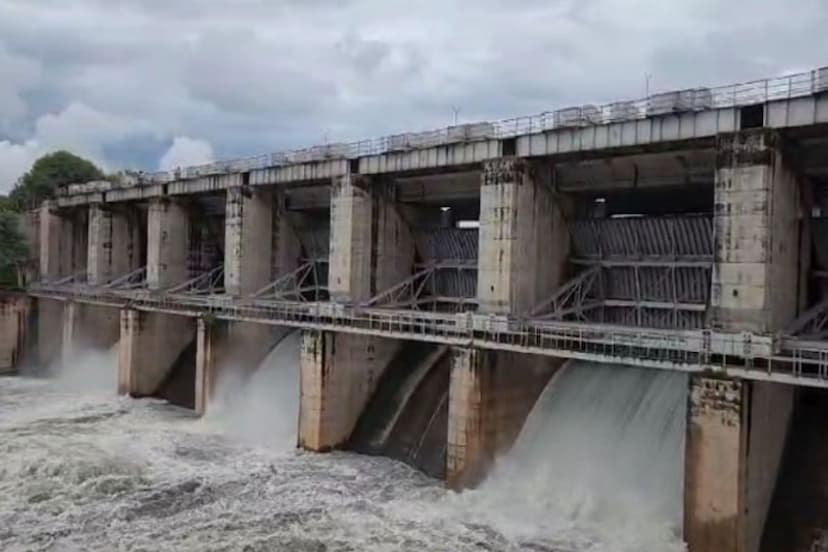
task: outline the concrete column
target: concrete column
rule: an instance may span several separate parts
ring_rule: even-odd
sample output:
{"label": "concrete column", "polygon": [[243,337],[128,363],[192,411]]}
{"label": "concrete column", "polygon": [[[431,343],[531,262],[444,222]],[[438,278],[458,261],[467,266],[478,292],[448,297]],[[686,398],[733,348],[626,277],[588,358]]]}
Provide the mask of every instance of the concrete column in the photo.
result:
{"label": "concrete column", "polygon": [[190,224],[189,215],[186,209],[176,201],[168,199],[153,199],[150,204],[148,214],[147,243],[147,280],[149,289],[155,290],[173,286],[185,282],[189,277],[188,261],[190,232]]}
{"label": "concrete column", "polygon": [[75,335],[78,330],[80,305],[71,301],[64,304],[62,315],[62,334],[61,361],[65,366],[67,361],[75,355],[79,345],[75,339]]}
{"label": "concrete column", "polygon": [[786,436],[793,408],[794,388],[766,382],[744,382],[695,377],[691,382],[685,468],[685,513],[684,536],[692,552],[758,552],[784,450]]}
{"label": "concrete column", "polygon": [[57,300],[37,298],[35,311],[37,332],[36,341],[36,362],[42,369],[48,366],[53,362],[59,360],[62,353],[63,319],[64,302]]}
{"label": "concrete column", "polygon": [[271,236],[272,240],[271,253],[272,266],[270,271],[271,281],[292,271],[297,268],[301,254],[302,247],[296,231],[288,215],[285,205],[285,198],[284,194],[276,192],[274,198],[272,216],[272,227]]}
{"label": "concrete column", "polygon": [[481,312],[501,314],[522,314],[553,293],[562,281],[569,251],[569,235],[562,215],[560,201],[552,193],[549,169],[518,158],[500,158],[486,163],[482,175],[478,273],[478,296]]}
{"label": "concrete column", "polygon": [[410,275],[414,259],[414,242],[407,224],[400,216],[393,204],[393,188],[379,183],[371,183],[365,176],[349,175],[336,180],[332,185],[329,284],[332,300],[340,302],[361,302],[392,286]]}
{"label": "concrete column", "polygon": [[449,395],[449,412],[447,454],[447,483],[450,488],[459,489],[474,486],[483,479],[496,456],[507,451],[512,445],[537,399],[559,365],[557,361],[543,357],[460,348],[452,349],[452,360]]}
{"label": "concrete column", "polygon": [[85,218],[80,212],[72,212],[60,213],[55,203],[49,200],[44,202],[40,210],[39,219],[40,231],[39,249],[41,280],[53,281],[85,271],[86,264],[87,232]]}
{"label": "concrete column", "polygon": [[25,295],[10,294],[0,296],[0,374],[14,373],[18,367],[23,350],[28,326],[29,306],[29,300]]}
{"label": "concrete column", "polygon": [[732,330],[762,332],[777,331],[795,318],[799,302],[797,282],[800,276],[800,185],[797,177],[786,164],[779,148],[779,136],[772,131],[758,130],[719,136],[715,188],[714,243],[715,260],[712,281],[709,317],[712,325]]}
{"label": "concrete column", "polygon": [[270,193],[243,188],[232,188],[227,190],[225,229],[225,287],[227,293],[235,296],[252,294],[271,282],[272,252],[273,201]]}
{"label": "concrete column", "polygon": [[120,311],[119,378],[119,393],[137,396],[148,396],[155,393],[166,377],[174,363],[182,352],[195,338],[195,322],[190,318],[154,312],[143,312],[127,308]]}
{"label": "concrete column", "polygon": [[303,331],[300,355],[301,387],[299,445],[308,450],[327,451],[342,445],[350,436],[365,405],[374,391],[383,371],[397,350],[399,344],[393,340],[315,331]]}
{"label": "concrete column", "polygon": [[91,205],[89,213],[88,227],[87,281],[92,285],[103,284],[139,268],[141,242],[138,228],[126,210],[100,205]]}

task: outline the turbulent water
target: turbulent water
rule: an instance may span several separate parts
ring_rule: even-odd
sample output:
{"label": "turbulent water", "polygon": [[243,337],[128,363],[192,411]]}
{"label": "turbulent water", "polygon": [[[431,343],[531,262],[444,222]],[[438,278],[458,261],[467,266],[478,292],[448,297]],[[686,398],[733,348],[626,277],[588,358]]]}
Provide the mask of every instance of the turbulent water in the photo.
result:
{"label": "turbulent water", "polygon": [[683,549],[675,533],[680,513],[682,394],[686,386],[675,376],[635,370],[587,367],[565,371],[542,396],[517,444],[479,490],[458,494],[445,491],[440,484],[395,461],[343,453],[321,455],[296,452],[297,341],[288,337],[251,378],[226,378],[219,384],[219,404],[204,420],[158,401],[113,397],[112,393],[116,361],[112,353],[81,358],[53,379],[0,378],[0,549],[6,551],[39,550],[164,550],[329,551],[442,550],[451,551],[496,550],[657,552]]}

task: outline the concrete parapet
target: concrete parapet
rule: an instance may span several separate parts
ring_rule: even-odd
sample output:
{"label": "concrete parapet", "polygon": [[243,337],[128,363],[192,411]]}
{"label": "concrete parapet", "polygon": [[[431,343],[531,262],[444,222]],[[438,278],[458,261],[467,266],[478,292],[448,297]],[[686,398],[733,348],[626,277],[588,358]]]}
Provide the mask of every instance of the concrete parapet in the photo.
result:
{"label": "concrete parapet", "polygon": [[483,479],[496,456],[509,450],[522,428],[526,418],[559,364],[557,360],[527,355],[459,348],[453,350],[449,395],[449,411],[447,455],[447,484],[450,488],[459,489],[475,486]]}
{"label": "concrete parapet", "polygon": [[17,370],[24,348],[28,326],[28,320],[30,308],[30,299],[24,295],[18,294],[0,295],[0,374],[12,373]]}
{"label": "concrete parapet", "polygon": [[315,451],[328,451],[345,443],[353,430],[368,400],[374,391],[383,372],[399,347],[399,342],[381,338],[316,331],[304,331],[300,350],[301,390],[299,434],[299,447]]}
{"label": "concrete parapet", "polygon": [[569,251],[569,236],[558,200],[554,197],[550,183],[549,169],[522,159],[512,158],[500,158],[486,163],[482,176],[477,293],[481,311],[502,314],[522,314],[553,293],[562,281]]}
{"label": "concrete parapet", "polygon": [[120,329],[118,390],[120,394],[127,394],[135,396],[148,396],[155,393],[168,374],[174,362],[195,337],[195,320],[186,317],[154,312],[144,312],[126,308],[120,311]]}
{"label": "concrete parapet", "polygon": [[787,432],[793,408],[794,388],[779,384],[693,377],[690,384],[685,469],[684,536],[691,552],[758,552],[765,523],[783,454]]}
{"label": "concrete parapet", "polygon": [[188,262],[190,235],[190,225],[189,214],[185,208],[174,200],[162,199],[153,199],[150,203],[148,214],[147,242],[147,282],[149,289],[156,290],[182,283],[189,278]]}

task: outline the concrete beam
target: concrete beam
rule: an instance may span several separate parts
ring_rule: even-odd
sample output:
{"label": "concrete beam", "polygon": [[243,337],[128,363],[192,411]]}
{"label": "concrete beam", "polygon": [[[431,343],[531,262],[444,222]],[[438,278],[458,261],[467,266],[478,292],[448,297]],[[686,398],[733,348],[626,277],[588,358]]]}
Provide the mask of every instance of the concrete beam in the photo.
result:
{"label": "concrete beam", "polygon": [[561,212],[561,200],[553,196],[549,182],[550,173],[548,168],[515,158],[503,158],[486,163],[482,178],[478,268],[478,298],[481,312],[503,314],[523,314],[555,291],[562,281],[569,251],[569,234]]}
{"label": "concrete beam", "polygon": [[150,203],[148,214],[147,275],[148,288],[152,290],[161,289],[179,284],[187,280],[189,276],[188,262],[190,235],[190,223],[188,211],[179,203],[166,199],[153,199]]}

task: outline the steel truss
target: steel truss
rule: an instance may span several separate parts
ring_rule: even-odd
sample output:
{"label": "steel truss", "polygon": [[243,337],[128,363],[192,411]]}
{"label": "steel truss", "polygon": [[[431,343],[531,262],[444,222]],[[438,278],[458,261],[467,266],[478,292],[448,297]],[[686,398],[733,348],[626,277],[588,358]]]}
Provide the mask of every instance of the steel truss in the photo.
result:
{"label": "steel truss", "polygon": [[452,296],[440,294],[440,290],[446,288],[446,281],[456,280],[457,285],[450,286],[452,290],[463,291],[463,282],[468,278],[462,274],[467,271],[476,273],[477,267],[476,263],[456,261],[452,262],[434,262],[426,265],[409,277],[397,284],[362,303],[361,307],[375,307],[431,311],[448,310],[455,312],[459,312],[476,309],[477,299],[473,296]]}
{"label": "steel truss", "polygon": [[828,298],[809,309],[793,322],[784,330],[784,334],[790,336],[799,336],[811,339],[818,339],[828,337]]}
{"label": "steel truss", "polygon": [[147,267],[143,266],[127,274],[111,280],[100,287],[103,289],[128,291],[138,289],[145,288],[147,285],[146,275],[147,277]]}
{"label": "steel truss", "polygon": [[311,302],[328,300],[329,292],[326,282],[328,260],[312,260],[306,262],[291,272],[279,278],[253,294],[254,300],[271,301],[288,301]]}
{"label": "steel truss", "polygon": [[621,260],[591,262],[577,259],[574,264],[587,265],[582,271],[553,294],[542,301],[529,312],[530,316],[548,320],[612,323],[651,327],[702,328],[708,303],[711,263],[703,261],[649,260],[645,261]]}
{"label": "steel truss", "polygon": [[224,269],[223,265],[219,265],[191,279],[166,290],[166,293],[172,296],[213,296],[223,294],[225,290],[224,285]]}

